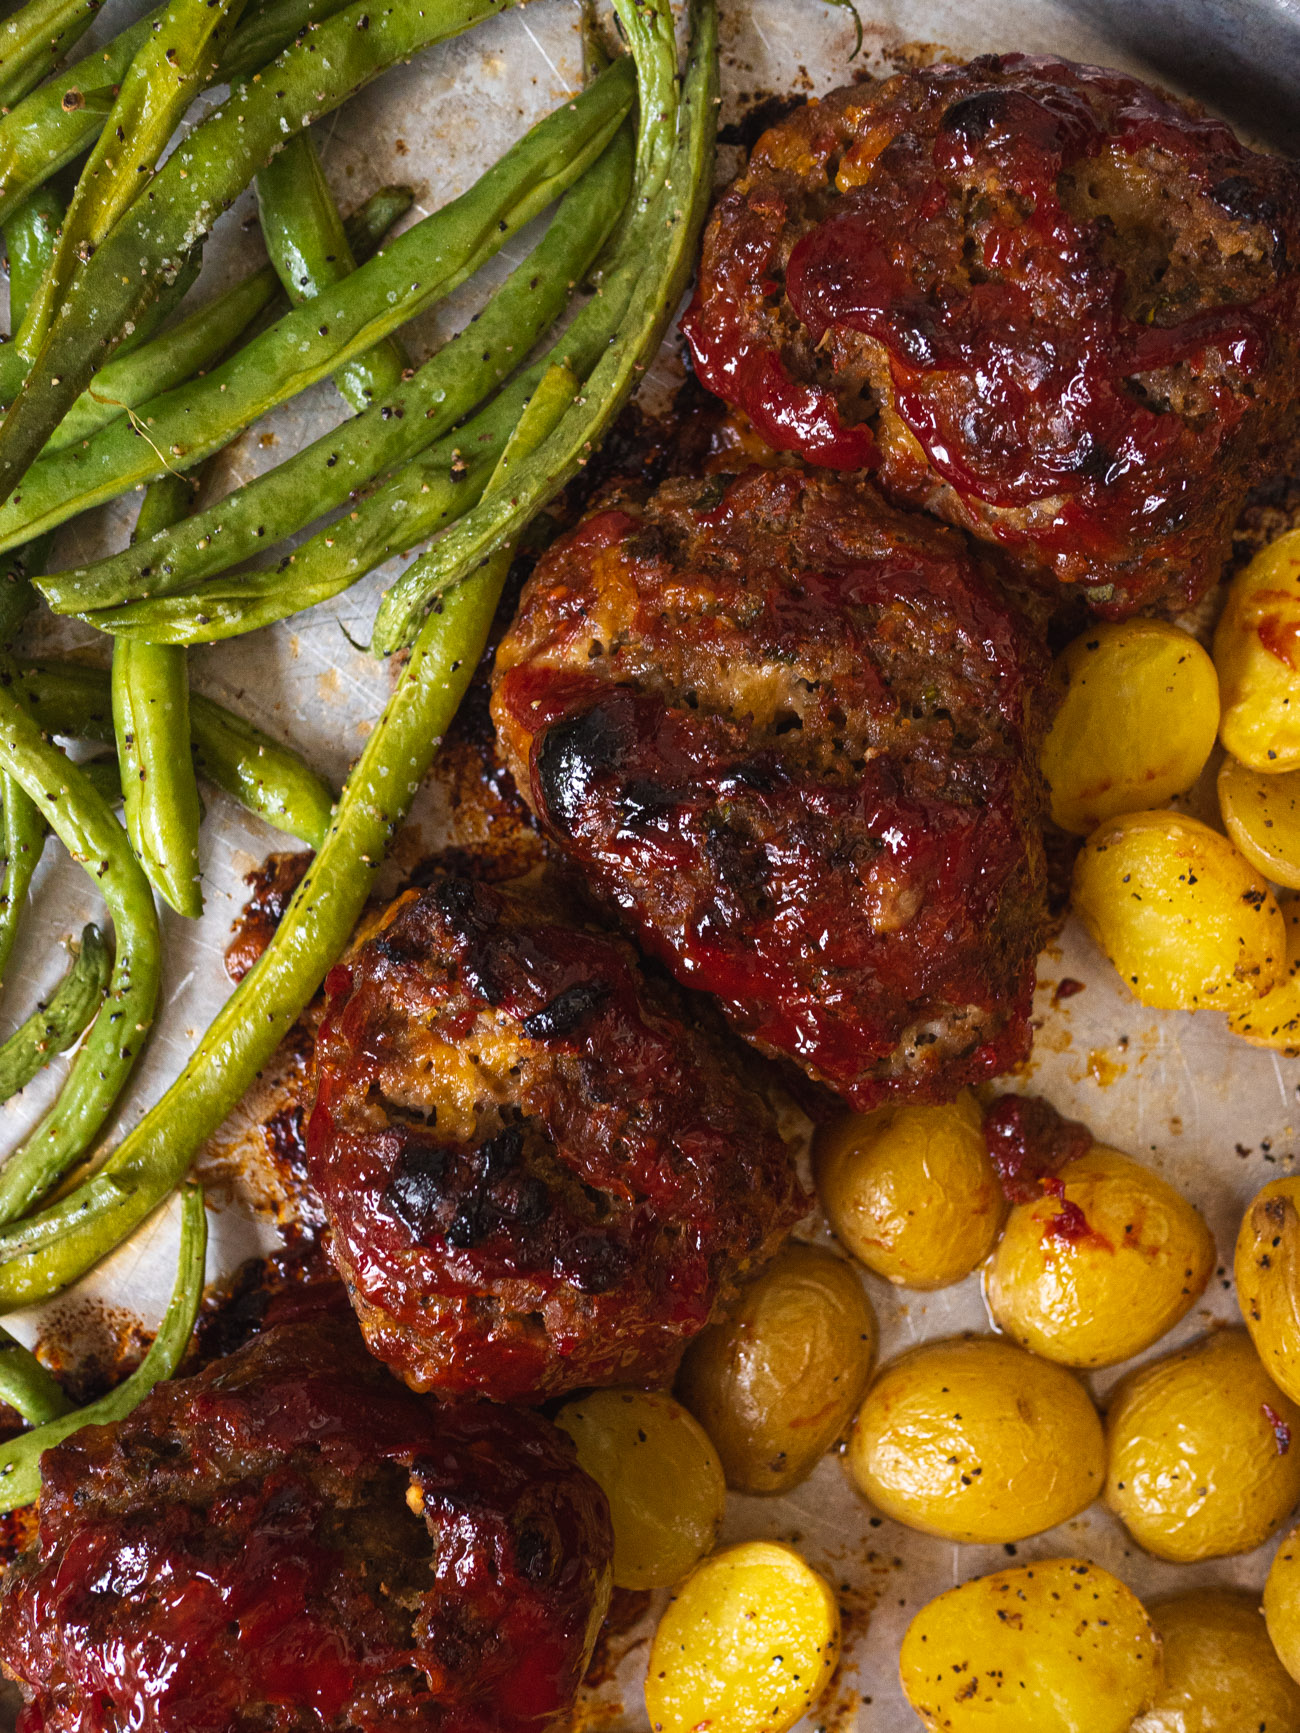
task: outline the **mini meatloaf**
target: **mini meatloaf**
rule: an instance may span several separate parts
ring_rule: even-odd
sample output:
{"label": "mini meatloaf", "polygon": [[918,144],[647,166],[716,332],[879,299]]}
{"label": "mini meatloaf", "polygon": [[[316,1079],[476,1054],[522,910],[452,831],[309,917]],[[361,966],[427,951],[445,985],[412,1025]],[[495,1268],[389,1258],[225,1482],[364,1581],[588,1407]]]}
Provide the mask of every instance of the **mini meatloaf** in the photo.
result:
{"label": "mini meatloaf", "polygon": [[579,1468],[570,1442],[537,1416],[481,1402],[440,1405],[413,1395],[366,1354],[351,1318],[279,1326],[191,1378],[158,1385],[125,1421],[84,1429],[43,1456],[38,1539],[10,1569],[0,1591],[0,1661],[24,1687],[21,1733],[452,1733],[542,1733],[565,1725],[608,1600],[613,1542],[604,1494]]}
{"label": "mini meatloaf", "polygon": [[1186,605],[1218,579],[1245,496],[1295,430],[1300,230],[1300,173],[1288,160],[1247,150],[1228,128],[1117,72],[1015,54],[929,68],[839,90],[802,108],[760,137],[745,173],[722,198],[707,230],[697,295],[685,322],[700,379],[750,418],[768,443],[832,468],[875,468],[886,490],[999,545],[1028,574],[1085,586],[1097,612],[1119,618],[1144,605]]}
{"label": "mini meatloaf", "polygon": [[647,979],[627,941],[583,922],[542,883],[515,890],[445,876],[394,904],[380,931],[326,982],[330,1002],[317,1042],[317,1095],[308,1126],[308,1161],[329,1222],[331,1254],[345,1281],[370,1348],[415,1387],[449,1395],[478,1389],[502,1399],[533,1402],[582,1385],[670,1381],[681,1353],[738,1274],[775,1250],[806,1204],[770,1105],[736,1070],[747,1056],[697,1025],[670,982]]}
{"label": "mini meatloaf", "polygon": [[863,1110],[887,1099],[942,1100],[1026,1057],[1035,960],[1044,932],[1044,872],[1037,769],[1045,656],[957,533],[891,507],[862,479],[790,467],[666,483],[648,502],[601,509],[550,549],[534,571],[496,660],[493,708],[504,757],[545,828],[680,981],[715,995],[734,1026],[764,1053],[787,1056]]}

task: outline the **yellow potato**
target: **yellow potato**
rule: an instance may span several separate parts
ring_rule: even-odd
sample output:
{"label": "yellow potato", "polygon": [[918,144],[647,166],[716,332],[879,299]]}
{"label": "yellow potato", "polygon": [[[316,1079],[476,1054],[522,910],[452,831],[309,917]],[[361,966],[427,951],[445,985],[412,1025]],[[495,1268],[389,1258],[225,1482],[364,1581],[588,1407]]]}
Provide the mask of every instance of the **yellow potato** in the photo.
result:
{"label": "yellow potato", "polygon": [[1063,1166],[1058,1177],[1064,1193],[1013,1208],[987,1275],[987,1297],[994,1320],[1015,1342],[1048,1359],[1079,1368],[1113,1365],[1146,1349],[1183,1317],[1204,1290],[1215,1265],[1215,1243],[1198,1211],[1160,1177],[1116,1150],[1095,1144],[1085,1155]]}
{"label": "yellow potato", "polygon": [[1076,859],[1072,904],[1097,942],[1142,1004],[1163,1008],[1242,1010],[1277,984],[1284,971],[1286,935],[1282,913],[1264,881],[1226,838],[1197,820],[1170,811],[1134,813],[1110,821],[1091,836]]}
{"label": "yellow potato", "polygon": [[1277,1656],[1293,1680],[1300,1681],[1300,1527],[1287,1535],[1275,1555],[1264,1589],[1263,1606],[1267,1631]]}
{"label": "yellow potato", "polygon": [[1077,1558],[1052,1559],[966,1582],[926,1605],[909,1625],[900,1654],[900,1679],[909,1702],[931,1733],[1128,1733],[1134,1716],[1152,1702],[1162,1682],[1161,1645],[1138,1598],[1106,1570]]}
{"label": "yellow potato", "polygon": [[1215,635],[1213,653],[1220,684],[1222,708],[1220,736],[1228,752],[1254,770],[1278,772],[1300,768],[1300,531],[1291,531],[1264,548],[1233,581]]}
{"label": "yellow potato", "polygon": [[1257,1194],[1245,1211],[1237,1239],[1234,1268],[1238,1302],[1263,1367],[1280,1389],[1294,1401],[1300,1402],[1300,1177],[1283,1177],[1269,1183]]}
{"label": "yellow potato", "polygon": [[725,1484],[721,1462],[706,1433],[688,1411],[668,1395],[627,1389],[602,1389],[564,1405],[554,1422],[574,1439],[581,1467],[599,1484],[609,1501],[614,1534],[613,1581],[620,1588],[640,1590],[672,1586],[714,1546],[725,1507]]}
{"label": "yellow potato", "polygon": [[876,1337],[875,1318],[858,1274],[845,1260],[820,1249],[792,1243],[735,1300],[721,1321],[707,1328],[690,1346],[679,1377],[678,1394],[713,1440],[731,1488],[750,1493],[780,1493],[804,1479],[848,1425],[866,1387],[874,1360]]}
{"label": "yellow potato", "polygon": [[1229,837],[1247,860],[1268,880],[1292,889],[1300,888],[1300,772],[1271,775],[1254,771],[1229,758],[1225,760],[1218,774],[1217,787],[1221,816]]}
{"label": "yellow potato", "polygon": [[1219,1332],[1128,1375],[1113,1392],[1106,1425],[1110,1457],[1105,1499],[1139,1545],[1157,1557],[1183,1563],[1252,1551],[1280,1526],[1300,1496],[1300,1411],[1269,1378],[1245,1331]]}
{"label": "yellow potato", "polygon": [[817,1189],[831,1227],[847,1249],[872,1271],[899,1286],[936,1290],[962,1280],[985,1259],[994,1244],[1007,1208],[983,1138],[981,1110],[967,1091],[951,1105],[884,1107],[864,1115],[847,1113],[819,1132],[813,1156]]}
{"label": "yellow potato", "polygon": [[1286,926],[1287,942],[1284,974],[1278,984],[1244,1010],[1228,1015],[1228,1027],[1232,1033],[1255,1045],[1272,1049],[1290,1057],[1300,1056],[1300,896],[1283,899],[1280,905]]}
{"label": "yellow potato", "polygon": [[1007,1543],[1022,1540],[1079,1514],[1100,1492],[1106,1475],[1102,1426],[1088,1394],[1073,1375],[994,1336],[968,1336],[922,1344],[884,1368],[868,1393],[849,1440],[848,1465],[857,1486],[879,1511],[913,1529],[960,1542]]}
{"label": "yellow potato", "polygon": [[1062,828],[1081,835],[1120,813],[1151,808],[1190,788],[1207,762],[1219,728],[1219,685],[1213,661],[1196,640],[1170,624],[1154,620],[1135,620],[1125,623],[1098,624],[1073,641],[1056,661],[1056,677],[1064,693],[1041,753],[1040,765],[1049,788],[1051,817]]}
{"label": "yellow potato", "polygon": [[1152,1707],[1133,1723],[1132,1733],[1287,1733],[1300,1733],[1300,1691],[1282,1667],[1270,1641],[1260,1609],[1259,1595],[1226,1588],[1195,1589],[1151,1604],[1148,1612],[1164,1645],[1165,1684]]}
{"label": "yellow potato", "polygon": [[645,1690],[647,1710],[654,1733],[784,1733],[811,1708],[825,1688],[838,1659],[840,1632],[839,1610],[829,1584],[788,1545],[757,1540],[724,1550],[699,1565],[668,1603],[651,1645]]}

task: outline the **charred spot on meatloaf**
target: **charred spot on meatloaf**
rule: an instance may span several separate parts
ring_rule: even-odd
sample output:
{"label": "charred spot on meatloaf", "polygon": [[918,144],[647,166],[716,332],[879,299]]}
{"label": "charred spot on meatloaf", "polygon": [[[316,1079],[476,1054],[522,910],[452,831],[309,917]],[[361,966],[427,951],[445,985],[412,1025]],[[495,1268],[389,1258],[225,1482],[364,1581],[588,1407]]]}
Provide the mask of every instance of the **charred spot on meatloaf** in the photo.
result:
{"label": "charred spot on meatloaf", "polygon": [[643,505],[629,500],[597,512],[548,551],[530,579],[495,664],[494,713],[503,754],[548,832],[679,981],[715,995],[734,1027],[765,1053],[787,1056],[863,1110],[887,1099],[939,1100],[1019,1062],[1030,1048],[1029,1007],[1045,916],[1039,751],[1047,654],[960,535],[918,515],[897,511],[861,479],[791,466],[667,483]]}
{"label": "charred spot on meatloaf", "polygon": [[771,1255],[806,1205],[770,1104],[741,1073],[749,1056],[699,1024],[670,982],[647,977],[629,943],[583,918],[555,885],[539,880],[508,888],[440,874],[426,890],[399,898],[376,935],[328,979],[329,1008],[317,1042],[317,1094],[308,1129],[309,1161],[328,1218],[331,1254],[346,1283],[370,1348],[416,1387],[446,1394],[480,1390],[530,1403],[582,1385],[669,1381],[681,1353],[741,1271]]}
{"label": "charred spot on meatloaf", "polygon": [[537,1416],[484,1402],[439,1404],[416,1397],[367,1355],[351,1319],[280,1325],[190,1378],[159,1384],[124,1421],[84,1429],[43,1455],[38,1538],[0,1587],[0,1659],[29,1698],[18,1724],[28,1733],[376,1733],[454,1728],[464,1733],[543,1733],[564,1724],[609,1597],[612,1537],[604,1494],[579,1468],[570,1442]]}
{"label": "charred spot on meatloaf", "polygon": [[749,416],[769,443],[830,467],[873,467],[887,490],[997,544],[1027,573],[1085,587],[1095,611],[1119,618],[1144,604],[1189,604],[1219,577],[1243,501],[1296,428],[1300,263],[1300,172],[1289,160],[1248,150],[1225,125],[1114,71],[1015,54],[905,72],[884,82],[841,89],[802,108],[761,137],[742,176],[723,196],[707,229],[697,294],[685,323],[701,379]]}

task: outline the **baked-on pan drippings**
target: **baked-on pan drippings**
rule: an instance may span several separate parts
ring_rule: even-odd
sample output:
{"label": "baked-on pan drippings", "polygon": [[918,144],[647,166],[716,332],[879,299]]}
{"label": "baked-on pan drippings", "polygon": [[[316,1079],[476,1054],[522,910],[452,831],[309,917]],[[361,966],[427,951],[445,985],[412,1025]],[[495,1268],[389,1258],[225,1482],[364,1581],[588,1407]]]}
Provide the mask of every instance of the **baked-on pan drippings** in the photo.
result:
{"label": "baked-on pan drippings", "polygon": [[844,87],[801,108],[760,137],[745,172],[717,205],[706,234],[697,295],[684,323],[701,380],[749,416],[765,440],[823,466],[874,469],[887,490],[993,542],[1027,574],[1084,586],[1095,609],[1114,618],[1151,603],[1190,604],[1218,579],[1247,490],[1271,471],[1295,425],[1300,292],[1300,175],[1287,159],[1246,149],[1227,126],[1116,72],[1011,53],[905,72],[883,82]]}

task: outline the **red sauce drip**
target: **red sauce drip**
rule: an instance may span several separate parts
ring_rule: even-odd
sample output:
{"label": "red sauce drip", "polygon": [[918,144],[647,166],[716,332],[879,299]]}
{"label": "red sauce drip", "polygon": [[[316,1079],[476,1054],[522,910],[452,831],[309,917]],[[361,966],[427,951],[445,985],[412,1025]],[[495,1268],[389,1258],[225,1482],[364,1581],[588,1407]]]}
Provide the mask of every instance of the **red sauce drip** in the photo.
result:
{"label": "red sauce drip", "polygon": [[[1033,1202],[1045,1192],[1062,1193],[1055,1176],[1064,1165],[1088,1152],[1094,1139],[1083,1124],[1065,1118],[1046,1100],[1033,1096],[1004,1095],[996,1099],[984,1116],[984,1134],[990,1156],[1005,1196],[1013,1204]],[[1060,1237],[1068,1237],[1071,1230],[1067,1226]],[[1065,1204],[1065,1210],[1077,1207]]]}
{"label": "red sauce drip", "polygon": [[1284,1456],[1288,1453],[1292,1439],[1291,1428],[1269,1404],[1263,1402],[1261,1409],[1274,1434],[1278,1456]]}
{"label": "red sauce drip", "polygon": [[1260,619],[1256,629],[1260,642],[1264,649],[1293,671],[1300,671],[1300,622],[1285,620],[1277,615],[1267,615]]}

